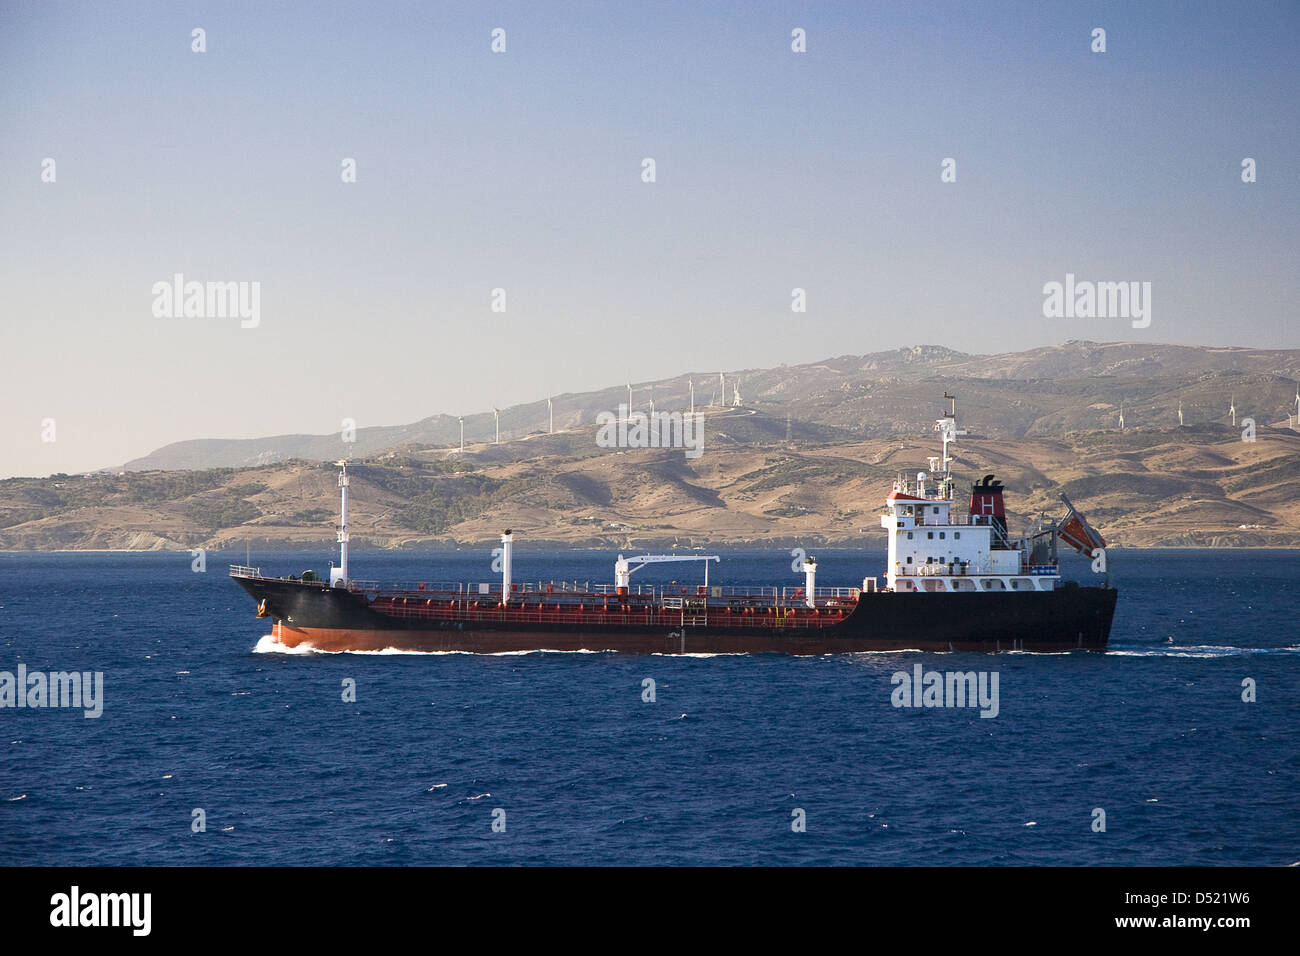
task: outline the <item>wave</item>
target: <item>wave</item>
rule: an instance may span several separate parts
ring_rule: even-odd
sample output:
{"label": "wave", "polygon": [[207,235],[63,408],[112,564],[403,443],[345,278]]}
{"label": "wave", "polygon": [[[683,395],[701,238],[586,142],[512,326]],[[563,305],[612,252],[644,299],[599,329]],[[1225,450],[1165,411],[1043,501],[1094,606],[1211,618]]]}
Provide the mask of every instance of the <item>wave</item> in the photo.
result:
{"label": "wave", "polygon": [[309,655],[315,653],[322,653],[307,643],[291,647],[282,643],[272,635],[268,634],[261,637],[253,649],[253,653],[273,653],[295,655]]}
{"label": "wave", "polygon": [[1157,657],[1193,658],[1205,659],[1256,654],[1276,654],[1300,652],[1300,645],[1266,648],[1212,645],[1189,645],[1187,646],[1173,646],[1141,650],[1131,649],[1117,650],[1111,649],[1104,652],[1109,656]]}
{"label": "wave", "polygon": [[416,650],[391,647],[380,649],[359,649],[334,651],[318,648],[306,641],[294,646],[285,645],[272,635],[263,635],[253,649],[253,653],[266,654],[310,655],[317,654],[327,655],[348,654],[378,656],[412,655],[417,656],[439,656],[454,655],[507,657],[537,654],[595,654],[618,653],[612,650],[596,650],[584,649],[568,650],[543,648],[537,649],[490,652],[459,650]]}
{"label": "wave", "polygon": [[749,656],[751,652],[688,652],[684,653],[674,652],[650,652],[650,656],[659,656],[685,658],[696,658],[703,659],[726,656]]}

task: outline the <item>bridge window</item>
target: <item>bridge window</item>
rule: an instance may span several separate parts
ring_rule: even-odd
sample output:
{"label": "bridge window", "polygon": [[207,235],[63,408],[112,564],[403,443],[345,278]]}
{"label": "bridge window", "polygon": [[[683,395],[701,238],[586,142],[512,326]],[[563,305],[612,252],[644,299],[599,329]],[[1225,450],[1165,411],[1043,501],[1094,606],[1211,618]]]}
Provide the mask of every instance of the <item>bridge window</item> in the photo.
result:
{"label": "bridge window", "polygon": [[939,534],[939,538],[941,539],[945,539],[946,533],[944,532],[940,532]]}
{"label": "bridge window", "polygon": [[954,532],[954,538],[959,540],[960,536],[960,532]]}
{"label": "bridge window", "polygon": [[912,564],[913,560],[912,556],[908,556],[906,562],[908,564]]}
{"label": "bridge window", "polygon": [[934,537],[934,531],[933,533],[932,531],[927,533],[928,539],[933,539]]}
{"label": "bridge window", "polygon": [[937,506],[933,507],[933,511],[934,515],[939,513],[939,508],[940,507]]}

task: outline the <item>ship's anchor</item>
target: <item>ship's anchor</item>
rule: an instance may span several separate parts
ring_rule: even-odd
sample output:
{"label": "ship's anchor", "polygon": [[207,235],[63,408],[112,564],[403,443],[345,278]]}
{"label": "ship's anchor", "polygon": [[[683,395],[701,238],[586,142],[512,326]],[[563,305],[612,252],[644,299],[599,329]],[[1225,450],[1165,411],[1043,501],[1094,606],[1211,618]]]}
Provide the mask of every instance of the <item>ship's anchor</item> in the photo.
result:
{"label": "ship's anchor", "polygon": [[266,617],[268,613],[266,600],[265,598],[260,601],[257,610],[257,617],[262,618]]}

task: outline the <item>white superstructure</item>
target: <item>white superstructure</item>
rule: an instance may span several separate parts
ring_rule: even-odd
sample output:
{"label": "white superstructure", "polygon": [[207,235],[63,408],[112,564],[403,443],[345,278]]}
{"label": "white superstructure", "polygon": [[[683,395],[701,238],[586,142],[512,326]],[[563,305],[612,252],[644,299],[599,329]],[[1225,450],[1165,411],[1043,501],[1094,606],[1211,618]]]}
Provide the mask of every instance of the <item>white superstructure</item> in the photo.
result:
{"label": "white superstructure", "polygon": [[1014,541],[1008,537],[1001,484],[989,474],[973,486],[966,514],[957,512],[949,446],[966,431],[957,429],[955,396],[943,396],[951,403],[949,413],[936,421],[935,429],[941,437],[941,455],[929,458],[930,472],[917,472],[915,479],[899,476],[886,500],[886,513],[881,516],[881,525],[888,533],[887,588],[896,592],[933,593],[970,592],[1053,591],[1061,581],[1056,556],[1056,523],[1039,535]]}

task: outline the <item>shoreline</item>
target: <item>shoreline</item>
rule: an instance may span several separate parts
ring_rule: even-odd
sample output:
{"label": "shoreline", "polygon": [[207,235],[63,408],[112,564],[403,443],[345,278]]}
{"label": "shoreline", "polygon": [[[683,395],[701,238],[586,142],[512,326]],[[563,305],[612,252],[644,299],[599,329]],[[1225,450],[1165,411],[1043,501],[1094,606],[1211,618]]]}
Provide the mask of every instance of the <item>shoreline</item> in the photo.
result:
{"label": "shoreline", "polygon": [[[739,551],[782,550],[788,547],[816,548],[826,550],[885,550],[885,542],[875,547],[845,542],[803,540],[794,544],[753,542],[719,543],[684,548],[650,542],[643,545],[579,545],[540,540],[530,543],[530,550],[610,552],[614,551],[635,552],[649,549],[675,551],[711,550],[728,549]],[[1202,545],[1108,545],[1107,551],[1238,551],[1300,551],[1300,545],[1230,545],[1224,546]],[[165,554],[190,555],[194,549],[142,549],[63,548],[59,549],[0,549],[0,555],[88,554]],[[477,551],[496,546],[496,542],[486,541],[454,547],[443,546],[384,548],[351,548],[350,555],[406,553],[455,553]],[[291,553],[334,554],[334,548],[263,547],[262,552]],[[206,548],[206,554],[237,554],[237,549]]]}

